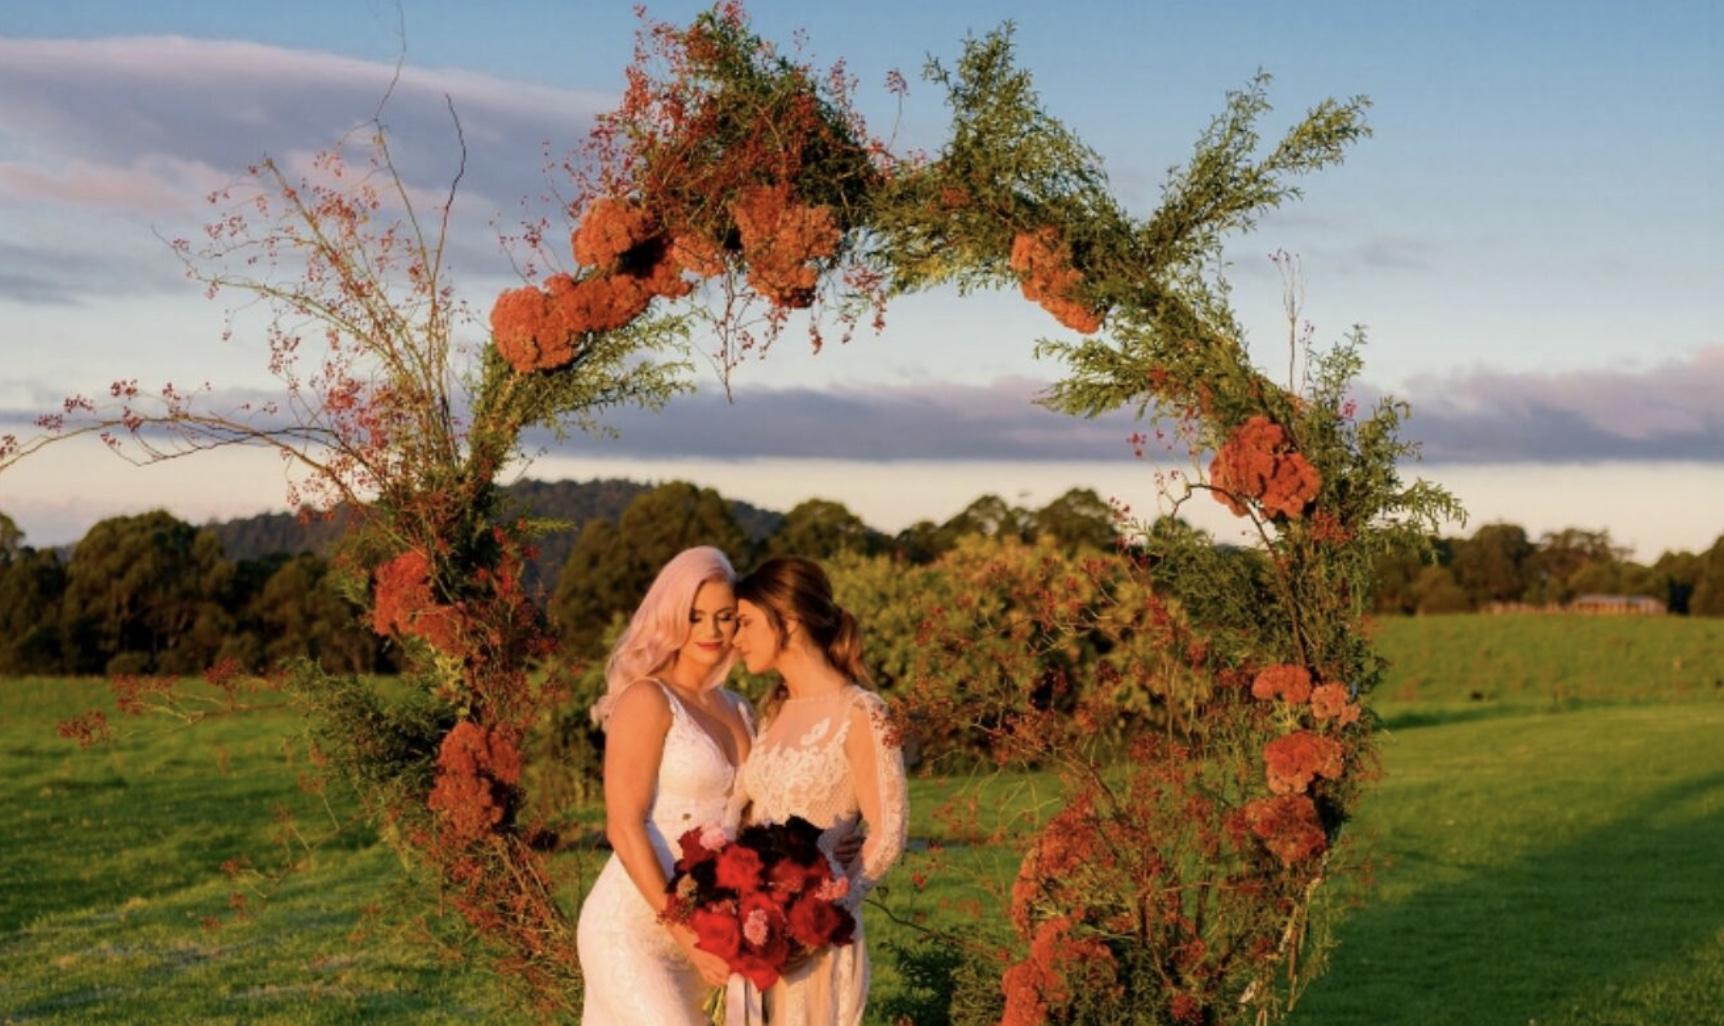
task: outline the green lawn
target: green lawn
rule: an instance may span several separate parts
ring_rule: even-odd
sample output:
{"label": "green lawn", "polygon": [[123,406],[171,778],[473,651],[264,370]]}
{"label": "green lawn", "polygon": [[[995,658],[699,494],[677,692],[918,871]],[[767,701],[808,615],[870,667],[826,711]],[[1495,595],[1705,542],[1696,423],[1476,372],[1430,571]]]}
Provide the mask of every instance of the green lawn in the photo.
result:
{"label": "green lawn", "polygon": [[[1356,820],[1356,833],[1377,864],[1377,887],[1342,924],[1330,974],[1313,986],[1291,1020],[1296,1024],[1724,1024],[1724,710],[1724,624],[1717,621],[1457,617],[1383,623],[1378,643],[1397,663],[1376,704],[1390,727],[1382,745],[1387,774]],[[9,815],[0,839],[0,1023],[521,1023],[480,970],[443,960],[396,925],[400,916],[365,917],[366,907],[407,908],[393,855],[361,833],[309,855],[271,813],[283,806],[307,838],[330,826],[321,798],[301,792],[279,741],[289,723],[280,717],[208,723],[188,732],[156,724],[108,749],[84,754],[52,733],[54,721],[104,699],[101,682],[0,681],[0,799]],[[943,832],[933,810],[949,796],[1032,816],[1051,796],[1046,780],[1014,778],[975,785],[953,780],[916,782],[914,833],[924,837]],[[234,920],[220,862],[244,853],[265,869],[307,857],[304,868],[248,898],[249,919]],[[938,878],[925,895],[897,887],[893,906],[931,908],[953,921],[989,904],[975,884]],[[1006,849],[976,846],[956,856],[1005,877],[1014,868]],[[880,998],[897,984],[877,945],[900,931],[871,914]]]}

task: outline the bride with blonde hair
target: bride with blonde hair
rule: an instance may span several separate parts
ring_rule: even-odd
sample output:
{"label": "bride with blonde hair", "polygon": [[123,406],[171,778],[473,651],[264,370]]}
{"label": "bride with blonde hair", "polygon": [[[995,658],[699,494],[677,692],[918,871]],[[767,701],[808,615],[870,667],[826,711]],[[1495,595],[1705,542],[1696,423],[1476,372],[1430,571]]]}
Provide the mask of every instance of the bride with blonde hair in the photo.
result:
{"label": "bride with blonde hair", "polygon": [[606,690],[592,712],[606,733],[604,764],[605,832],[613,850],[582,907],[576,932],[585,985],[582,1026],[708,1026],[701,1007],[706,992],[730,976],[724,960],[695,946],[695,934],[684,925],[660,923],[676,838],[696,826],[735,827],[724,822],[737,768],[750,752],[754,725],[745,699],[722,686],[731,666],[736,613],[731,564],[717,548],[697,547],[682,552],[662,567],[606,663]]}

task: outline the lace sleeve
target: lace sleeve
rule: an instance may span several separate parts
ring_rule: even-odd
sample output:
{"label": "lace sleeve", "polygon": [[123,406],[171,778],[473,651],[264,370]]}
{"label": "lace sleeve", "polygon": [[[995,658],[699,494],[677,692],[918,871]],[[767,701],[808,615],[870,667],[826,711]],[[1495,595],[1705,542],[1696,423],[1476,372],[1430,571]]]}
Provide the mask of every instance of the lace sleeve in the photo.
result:
{"label": "lace sleeve", "polygon": [[908,818],[907,782],[902,750],[882,699],[871,692],[863,692],[850,711],[850,729],[846,747],[858,804],[868,831],[845,902],[853,911],[901,857],[907,840]]}

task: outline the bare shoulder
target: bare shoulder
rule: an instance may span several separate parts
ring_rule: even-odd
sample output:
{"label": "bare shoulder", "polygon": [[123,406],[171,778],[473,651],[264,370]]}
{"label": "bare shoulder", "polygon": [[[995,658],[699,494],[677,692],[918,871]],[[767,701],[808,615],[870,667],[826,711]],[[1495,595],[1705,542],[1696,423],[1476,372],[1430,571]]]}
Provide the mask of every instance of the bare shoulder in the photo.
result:
{"label": "bare shoulder", "polygon": [[643,677],[627,687],[618,697],[611,715],[613,730],[616,726],[644,730],[657,726],[661,729],[667,727],[672,717],[669,701],[659,683]]}

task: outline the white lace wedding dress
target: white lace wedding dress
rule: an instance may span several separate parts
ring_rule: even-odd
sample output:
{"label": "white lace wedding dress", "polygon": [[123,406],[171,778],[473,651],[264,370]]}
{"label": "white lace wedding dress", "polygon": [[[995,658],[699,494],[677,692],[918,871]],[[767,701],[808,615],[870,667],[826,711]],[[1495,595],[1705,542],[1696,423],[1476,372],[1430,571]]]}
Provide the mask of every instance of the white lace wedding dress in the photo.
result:
{"label": "white lace wedding dress", "polygon": [[[644,898],[618,858],[611,855],[581,908],[577,929],[578,952],[584,979],[583,1026],[709,1026],[701,1007],[709,989]],[[715,739],[696,722],[669,688],[662,685],[672,712],[659,767],[654,799],[645,828],[668,880],[674,863],[677,839],[690,828],[718,822],[733,836],[735,808],[730,802],[736,772]],[[745,701],[731,692],[722,693],[737,707],[752,735],[753,727]]]}
{"label": "white lace wedding dress", "polygon": [[[733,803],[752,803],[747,820],[758,823],[781,822],[798,815],[825,830],[820,845],[831,858],[835,843],[861,828],[863,808],[876,807],[878,821],[869,821],[860,857],[850,873],[850,890],[843,902],[858,917],[854,943],[833,948],[792,971],[764,994],[764,1007],[771,1026],[860,1026],[871,978],[860,916],[861,900],[902,855],[907,833],[906,778],[901,749],[887,720],[884,702],[876,694],[852,685],[829,695],[788,699],[758,737],[742,769]],[[869,742],[847,756],[846,742],[855,731],[866,731]]]}

